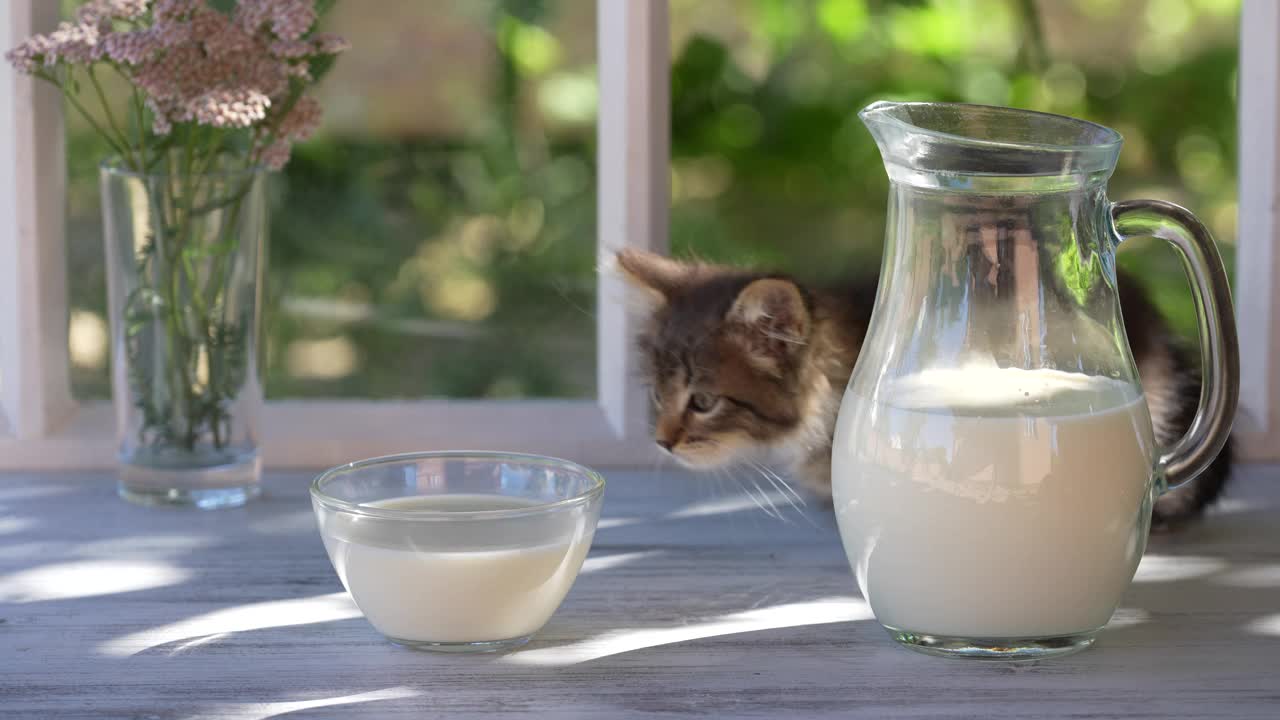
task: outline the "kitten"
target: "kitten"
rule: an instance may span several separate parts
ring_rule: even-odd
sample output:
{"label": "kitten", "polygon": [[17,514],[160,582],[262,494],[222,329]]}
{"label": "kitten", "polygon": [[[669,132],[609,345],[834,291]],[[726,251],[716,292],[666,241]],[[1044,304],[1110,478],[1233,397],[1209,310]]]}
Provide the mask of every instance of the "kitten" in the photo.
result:
{"label": "kitten", "polygon": [[[830,498],[830,454],[836,414],[869,322],[877,287],[873,277],[838,288],[807,287],[787,276],[681,261],[630,249],[617,254],[618,265],[630,282],[646,291],[655,302],[650,324],[638,339],[652,381],[656,443],[689,468],[710,469],[764,456],[783,466],[820,497]],[[1198,371],[1161,316],[1134,280],[1121,274],[1119,293],[1127,334],[1153,420],[1157,441],[1166,447],[1182,435],[1194,416],[1200,388]],[[1152,526],[1166,529],[1196,517],[1218,497],[1228,477],[1231,462],[1229,445],[1202,475],[1156,501]]]}

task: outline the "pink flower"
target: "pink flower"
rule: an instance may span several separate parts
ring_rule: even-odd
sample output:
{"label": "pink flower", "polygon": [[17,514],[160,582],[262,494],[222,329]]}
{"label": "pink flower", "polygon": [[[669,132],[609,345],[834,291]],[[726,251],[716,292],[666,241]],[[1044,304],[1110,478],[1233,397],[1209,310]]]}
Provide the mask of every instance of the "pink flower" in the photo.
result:
{"label": "pink flower", "polygon": [[167,50],[157,56],[137,69],[134,78],[135,83],[148,94],[153,101],[162,106],[166,105],[172,100],[187,94],[189,90],[198,89],[204,79],[201,71],[204,64],[203,52],[193,44],[185,44]]}
{"label": "pink flower", "polygon": [[153,15],[157,23],[174,22],[180,22],[188,19],[190,15],[203,6],[201,0],[156,0]]}
{"label": "pink flower", "polygon": [[27,73],[34,72],[39,65],[50,66],[65,62],[83,64],[92,64],[103,57],[103,46],[100,40],[100,30],[96,24],[85,22],[61,22],[54,31],[46,35],[35,35],[8,52],[5,56],[17,70]]}
{"label": "pink flower", "polygon": [[317,53],[325,55],[331,55],[340,53],[350,49],[350,43],[343,38],[330,33],[319,33],[314,36],[311,41],[314,45]]}
{"label": "pink flower", "polygon": [[286,141],[277,140],[261,150],[259,154],[259,161],[265,166],[272,170],[280,170],[286,165],[290,157],[291,151],[291,144]]}
{"label": "pink flower", "polygon": [[103,48],[99,42],[100,36],[98,27],[85,23],[72,24],[64,22],[50,36],[54,44],[54,49],[49,53],[65,61],[76,63],[92,63],[102,57]]}
{"label": "pink flower", "polygon": [[220,58],[236,55],[245,55],[254,53],[257,49],[254,37],[235,24],[234,25],[226,15],[205,7],[193,16],[190,27],[191,36],[201,38],[204,49],[211,57]]}
{"label": "pink flower", "polygon": [[103,41],[104,53],[107,58],[115,62],[126,65],[137,65],[150,61],[156,54],[164,49],[164,45],[155,29],[147,29],[128,32],[117,32],[107,35]]}
{"label": "pink flower", "polygon": [[148,99],[147,106],[153,115],[152,131],[155,135],[160,136],[168,135],[172,128],[171,123],[162,110],[152,101]]}
{"label": "pink flower", "polygon": [[307,39],[291,40],[278,39],[271,42],[269,46],[271,53],[277,57],[291,60],[322,55],[330,55],[337,54],[349,49],[349,43],[342,38],[332,34],[323,33]]}
{"label": "pink flower", "polygon": [[272,31],[279,37],[286,40],[298,40],[315,24],[317,18],[314,7],[314,3],[310,0],[283,0],[273,4]]}
{"label": "pink flower", "polygon": [[96,24],[114,19],[130,20],[138,17],[146,13],[152,0],[89,0],[77,10],[77,20]]}
{"label": "pink flower", "polygon": [[317,18],[313,0],[241,0],[236,6],[235,20],[251,33],[256,33],[265,25],[269,25],[271,30],[278,38],[288,41],[299,40],[315,23]]}
{"label": "pink flower", "polygon": [[276,131],[277,136],[293,141],[307,140],[318,129],[322,115],[322,110],[318,101],[311,97],[304,96],[298,100],[288,113],[280,121]]}
{"label": "pink flower", "polygon": [[43,52],[38,52],[33,42],[36,38],[32,38],[5,53],[5,59],[19,72],[25,74],[32,74],[39,66]]}
{"label": "pink flower", "polygon": [[314,54],[315,50],[311,42],[300,40],[274,40],[269,46],[271,53],[277,57],[288,59],[294,59],[308,56]]}
{"label": "pink flower", "polygon": [[223,128],[247,128],[264,119],[271,104],[270,98],[258,91],[245,89],[235,90],[214,90],[191,100],[186,115],[193,117],[196,122],[207,126]]}
{"label": "pink flower", "polygon": [[[88,68],[101,60],[111,61],[142,94],[151,116],[151,132],[159,136],[170,134],[175,124],[191,123],[230,131],[248,129],[253,156],[270,167],[279,168],[288,160],[292,143],[310,137],[321,124],[320,103],[309,97],[296,97],[293,92],[311,82],[310,66],[316,58],[345,51],[349,44],[335,35],[311,33],[317,22],[315,0],[239,0],[230,14],[218,11],[213,0],[88,0],[79,8],[74,22],[63,22],[51,33],[33,36],[7,53],[7,60],[20,71],[28,74],[61,64]],[[71,87],[62,88],[66,93],[77,92]]]}

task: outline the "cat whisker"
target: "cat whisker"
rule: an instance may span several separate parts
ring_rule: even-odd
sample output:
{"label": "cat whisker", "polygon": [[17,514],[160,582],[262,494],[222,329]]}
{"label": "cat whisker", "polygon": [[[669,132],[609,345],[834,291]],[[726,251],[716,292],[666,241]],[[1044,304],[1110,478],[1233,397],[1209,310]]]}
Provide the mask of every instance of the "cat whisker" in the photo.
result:
{"label": "cat whisker", "polygon": [[725,497],[729,495],[731,491],[728,486],[731,479],[726,471],[720,469],[715,476],[716,480],[716,491],[717,497]]}
{"label": "cat whisker", "polygon": [[796,507],[794,500],[781,489],[776,481],[766,473],[763,467],[755,463],[751,463],[752,468],[756,470],[757,473],[773,486],[775,490],[782,494],[787,501],[792,507]]}
{"label": "cat whisker", "polygon": [[553,288],[560,297],[571,308],[594,320],[598,318],[594,311],[588,309],[577,302],[571,296],[567,284],[561,280],[552,283]]}
{"label": "cat whisker", "polygon": [[773,516],[784,523],[790,525],[791,521],[773,501],[773,497],[763,488],[756,486],[756,489],[759,489],[762,500],[769,503],[769,507],[773,510]]}
{"label": "cat whisker", "polygon": [[[776,508],[770,500],[769,505],[774,508],[772,511],[766,506],[764,501],[768,501],[767,495],[760,489],[759,485],[749,478],[745,481],[740,475],[730,474],[730,470],[723,468],[717,468],[715,472],[718,474],[736,481],[744,494],[765,514],[780,520],[784,519],[777,513]],[[751,488],[760,493],[761,497],[757,497]],[[747,486],[750,481],[750,487]]]}
{"label": "cat whisker", "polygon": [[745,493],[756,505],[759,509],[767,515],[782,520],[781,516],[770,510],[763,504],[757,496],[744,486],[743,489]]}
{"label": "cat whisker", "polygon": [[706,490],[708,502],[724,495],[723,488],[723,478],[721,469],[717,468],[708,475],[702,474],[714,481],[714,485],[709,484],[705,484],[703,489]]}
{"label": "cat whisker", "polygon": [[810,524],[814,524],[812,520],[805,512],[803,508],[805,501],[778,475],[763,465],[752,463],[757,472],[775,488],[787,501],[788,505]]}
{"label": "cat whisker", "polygon": [[766,466],[760,465],[759,467],[762,472],[769,476],[778,483],[782,489],[792,497],[799,506],[807,506],[807,501],[789,483],[774,470]]}
{"label": "cat whisker", "polygon": [[[764,490],[752,478],[751,483],[753,487],[760,495],[760,499],[767,503],[769,510],[765,510],[758,500],[756,505],[760,505],[761,509],[771,516],[783,522],[790,523],[790,520],[785,517],[775,503],[768,493]],[[751,498],[755,499],[754,494]]]}
{"label": "cat whisker", "polygon": [[719,498],[731,498],[745,495],[761,512],[770,517],[781,519],[775,512],[771,512],[762,499],[745,483],[741,477],[733,473],[731,467],[717,467],[712,469],[713,476],[716,478],[718,495]]}
{"label": "cat whisker", "polygon": [[717,492],[719,497],[725,497],[732,494],[732,486],[733,478],[725,468],[718,468],[716,472],[717,486]]}
{"label": "cat whisker", "polygon": [[775,488],[785,489],[784,496],[787,496],[791,506],[807,523],[816,528],[818,526],[803,508],[807,507],[807,503],[797,491],[779,475],[771,469],[762,465],[755,465],[764,477],[774,484]]}
{"label": "cat whisker", "polygon": [[764,331],[763,333],[767,338],[794,345],[807,345],[806,341],[791,335],[787,335],[770,331]]}

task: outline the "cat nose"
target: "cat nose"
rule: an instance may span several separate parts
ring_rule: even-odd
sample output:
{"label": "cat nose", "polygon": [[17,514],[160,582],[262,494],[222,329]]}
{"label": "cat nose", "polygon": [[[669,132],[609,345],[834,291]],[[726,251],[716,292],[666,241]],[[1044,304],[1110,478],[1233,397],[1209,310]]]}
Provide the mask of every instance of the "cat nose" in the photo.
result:
{"label": "cat nose", "polygon": [[667,439],[657,439],[655,443],[663,449],[663,450],[670,451],[674,445],[674,441]]}

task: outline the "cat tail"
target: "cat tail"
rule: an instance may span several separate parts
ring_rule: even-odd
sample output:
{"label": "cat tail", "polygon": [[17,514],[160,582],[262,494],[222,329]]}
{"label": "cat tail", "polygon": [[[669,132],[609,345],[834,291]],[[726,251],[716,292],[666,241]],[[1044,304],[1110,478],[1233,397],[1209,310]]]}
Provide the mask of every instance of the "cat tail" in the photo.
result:
{"label": "cat tail", "polygon": [[[1178,488],[1168,492],[1157,499],[1153,507],[1152,528],[1157,531],[1175,530],[1202,516],[1206,509],[1220,498],[1231,475],[1233,460],[1232,440],[1230,438],[1217,456],[1202,473]],[[1175,423],[1178,435],[1160,440],[1166,444],[1174,442],[1191,424],[1198,406],[1201,387],[1200,374],[1187,359],[1185,351],[1180,348],[1175,353],[1175,364],[1179,366],[1179,374],[1184,378],[1180,390],[1180,409]]]}

